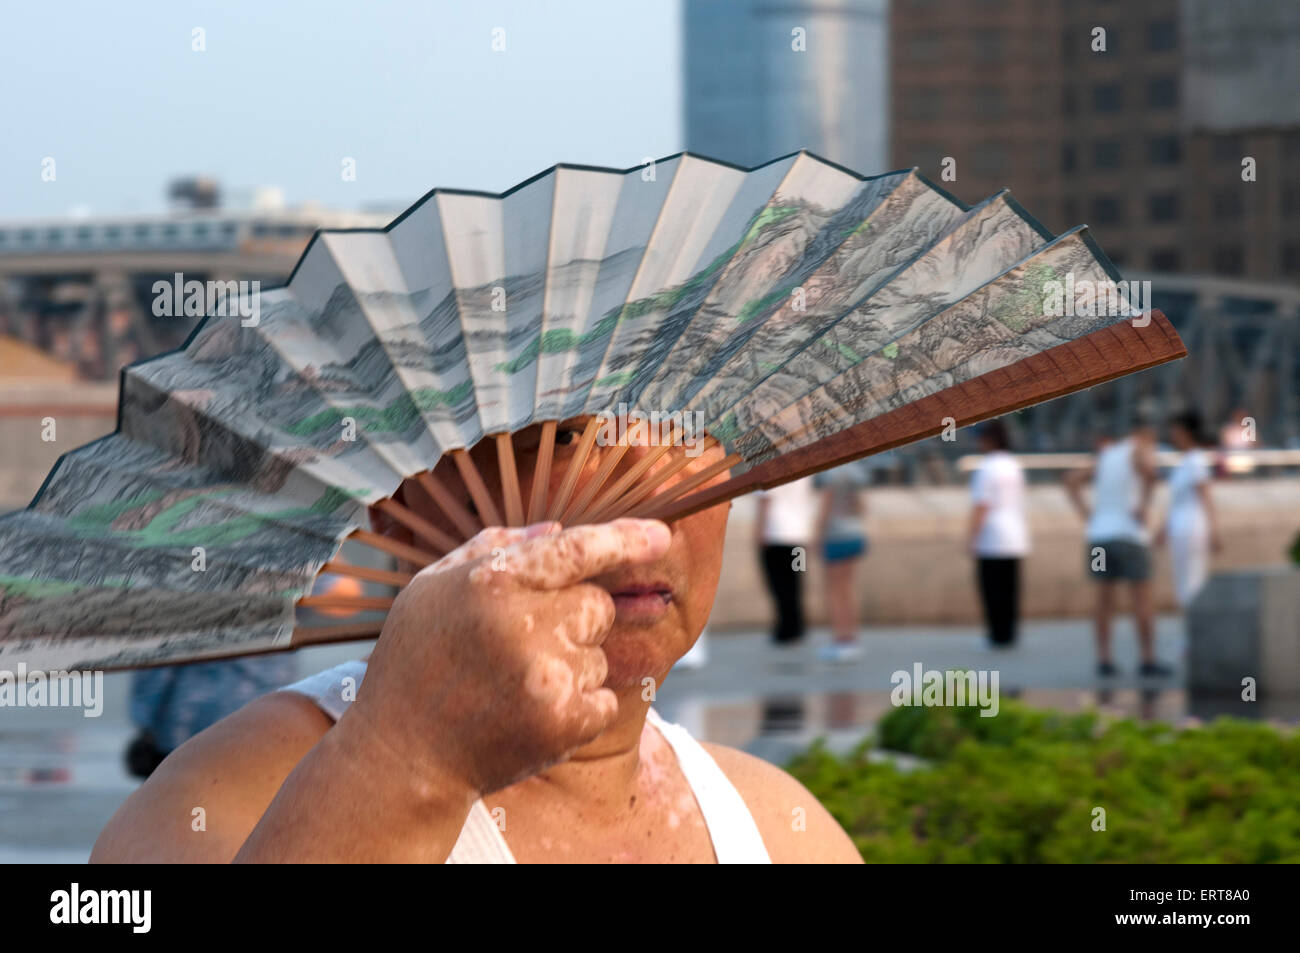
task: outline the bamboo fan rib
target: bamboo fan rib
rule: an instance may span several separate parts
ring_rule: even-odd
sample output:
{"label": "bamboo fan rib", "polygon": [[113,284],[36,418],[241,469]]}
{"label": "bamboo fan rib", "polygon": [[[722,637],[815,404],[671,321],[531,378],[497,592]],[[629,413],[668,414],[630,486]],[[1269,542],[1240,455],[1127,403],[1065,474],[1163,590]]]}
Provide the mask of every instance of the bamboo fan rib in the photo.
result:
{"label": "bamboo fan rib", "polygon": [[[1005,191],[969,208],[909,169],[865,178],[806,152],[748,170],[684,153],[631,171],[559,165],[501,195],[435,189],[385,229],[317,233],[285,287],[261,295],[259,321],[209,316],[181,350],[124,369],[117,433],[63,456],[29,508],[0,518],[0,667],[116,668],[254,653],[377,635],[399,588],[485,527],[604,521],[628,514],[674,520],[746,493],[938,433],[946,417],[965,425],[1177,358],[1186,351],[1163,314],[1047,307],[1048,288],[1066,281],[1115,293],[1119,276],[1084,227],[1054,237]],[[624,427],[642,414],[662,425],[651,434]]]}

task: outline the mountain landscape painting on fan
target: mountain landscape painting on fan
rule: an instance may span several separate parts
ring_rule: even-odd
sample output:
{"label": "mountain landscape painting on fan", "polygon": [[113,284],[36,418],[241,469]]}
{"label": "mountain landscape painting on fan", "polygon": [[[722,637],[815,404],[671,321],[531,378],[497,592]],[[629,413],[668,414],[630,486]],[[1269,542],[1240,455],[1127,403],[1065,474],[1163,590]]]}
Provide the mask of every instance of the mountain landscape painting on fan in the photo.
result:
{"label": "mountain landscape painting on fan", "polygon": [[[63,456],[29,508],[0,518],[0,666],[34,670],[116,668],[263,652],[377,634],[397,586],[483,527],[556,519],[568,525],[633,515],[675,519],[745,493],[1009,411],[1186,355],[1177,334],[1159,311],[1142,316],[1045,307],[1045,285],[1069,277],[1077,286],[1119,279],[1084,227],[1053,237],[1005,192],[969,208],[910,170],[866,178],[804,152],[748,170],[683,153],[631,171],[559,165],[501,195],[436,189],[383,230],[321,231],[315,236],[285,287],[261,292],[257,317],[209,315],[182,348],[123,370],[117,432]],[[607,425],[652,416],[663,424],[653,445],[639,448],[631,428]],[[325,588],[340,579],[352,583],[348,594]]]}

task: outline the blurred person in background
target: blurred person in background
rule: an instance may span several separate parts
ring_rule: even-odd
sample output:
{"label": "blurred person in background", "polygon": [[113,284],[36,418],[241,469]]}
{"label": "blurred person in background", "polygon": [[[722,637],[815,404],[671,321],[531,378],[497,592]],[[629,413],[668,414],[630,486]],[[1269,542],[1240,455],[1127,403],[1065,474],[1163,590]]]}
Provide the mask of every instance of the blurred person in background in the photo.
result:
{"label": "blurred person in background", "polygon": [[816,502],[812,478],[807,477],[758,493],[757,504],[756,533],[760,558],[765,580],[777,612],[771,640],[779,647],[789,647],[802,643],[805,629],[802,601],[802,579],[807,563],[807,547],[813,538]]}
{"label": "blurred person in background", "polygon": [[1256,447],[1254,419],[1244,407],[1238,406],[1231,413],[1220,431],[1220,445],[1222,451],[1216,462],[1216,468],[1220,476],[1243,475],[1251,473],[1255,467],[1255,461],[1249,452]]}
{"label": "blurred person in background", "polygon": [[[1132,594],[1141,658],[1139,673],[1146,678],[1171,675],[1171,670],[1157,661],[1155,654],[1154,614],[1150,584],[1150,559],[1145,522],[1157,475],[1154,454],[1154,428],[1144,420],[1122,440],[1103,439],[1093,466],[1066,474],[1066,487],[1072,503],[1087,523],[1085,561],[1096,588],[1095,631],[1099,676],[1110,677],[1119,674],[1111,656],[1111,626],[1120,582],[1127,582]],[[1091,480],[1091,510],[1083,499],[1083,486]]]}
{"label": "blurred person in background", "polygon": [[813,483],[821,495],[814,542],[825,564],[827,611],[833,641],[819,649],[819,658],[829,662],[851,662],[861,657],[861,648],[857,639],[858,604],[854,587],[854,575],[861,559],[867,554],[868,544],[864,520],[866,508],[863,492],[869,482],[869,473],[863,461],[856,461],[817,475]]}
{"label": "blurred person in background", "polygon": [[146,669],[133,672],[130,696],[130,716],[139,733],[129,745],[125,756],[129,773],[137,777],[148,778],[167,756],[192,737],[243,707],[247,703],[292,681],[297,678],[297,659],[289,653]]}
{"label": "blurred person in background", "polygon": [[1220,545],[1216,518],[1210,491],[1214,458],[1205,448],[1209,442],[1204,434],[1200,415],[1192,410],[1176,416],[1170,423],[1170,439],[1182,455],[1181,461],[1169,476],[1170,504],[1165,522],[1157,533],[1156,545],[1169,545],[1174,591],[1179,607],[1185,611],[1208,577],[1211,553],[1218,552]]}
{"label": "blurred person in background", "polygon": [[976,560],[976,575],[987,624],[989,645],[996,648],[1009,648],[1015,643],[1019,613],[1021,560],[1029,552],[1029,537],[1025,513],[1025,478],[1020,464],[1011,453],[1007,428],[1001,420],[990,420],[980,427],[978,442],[983,458],[971,481],[972,504],[968,548]]}

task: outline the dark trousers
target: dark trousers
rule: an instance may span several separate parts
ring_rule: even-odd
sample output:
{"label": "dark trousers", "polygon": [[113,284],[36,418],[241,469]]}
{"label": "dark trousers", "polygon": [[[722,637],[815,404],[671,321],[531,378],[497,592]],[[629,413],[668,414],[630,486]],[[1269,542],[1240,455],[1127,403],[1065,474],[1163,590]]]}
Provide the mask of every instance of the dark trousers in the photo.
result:
{"label": "dark trousers", "polygon": [[978,558],[977,563],[977,577],[987,623],[989,639],[994,644],[1011,645],[1015,640],[1019,608],[1019,584],[1020,558]]}
{"label": "dark trousers", "polygon": [[761,559],[766,582],[775,604],[777,615],[772,639],[779,644],[799,641],[804,635],[804,622],[801,599],[802,574],[793,568],[795,557],[792,544],[763,545],[761,552]]}

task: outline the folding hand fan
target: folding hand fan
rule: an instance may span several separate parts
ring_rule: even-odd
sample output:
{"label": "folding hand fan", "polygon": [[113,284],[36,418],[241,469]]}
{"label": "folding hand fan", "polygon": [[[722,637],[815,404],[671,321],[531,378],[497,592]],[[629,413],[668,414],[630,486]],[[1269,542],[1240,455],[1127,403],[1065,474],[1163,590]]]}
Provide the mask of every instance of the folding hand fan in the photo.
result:
{"label": "folding hand fan", "polygon": [[[576,524],[630,514],[673,519],[748,492],[1186,355],[1182,343],[1159,311],[1135,319],[1113,309],[1045,307],[1052,281],[1113,288],[1118,275],[1082,226],[1055,238],[1004,192],[969,208],[910,170],[867,178],[802,152],[749,170],[685,154],[627,171],[559,165],[501,195],[435,189],[385,229],[318,232],[285,287],[261,294],[259,321],[210,315],[181,349],[123,370],[117,432],[63,456],[29,508],[0,519],[0,664],[38,669],[120,667],[260,652],[377,633],[392,596],[308,595],[319,573],[399,587],[410,574],[343,562],[338,551],[348,537],[411,564],[426,564],[487,524],[520,524],[546,517]],[[634,421],[660,420],[656,449],[626,456]],[[299,610],[372,613],[335,625],[300,626]],[[404,541],[372,531],[376,513],[407,533]],[[691,459],[690,440],[705,440],[710,455]]]}

